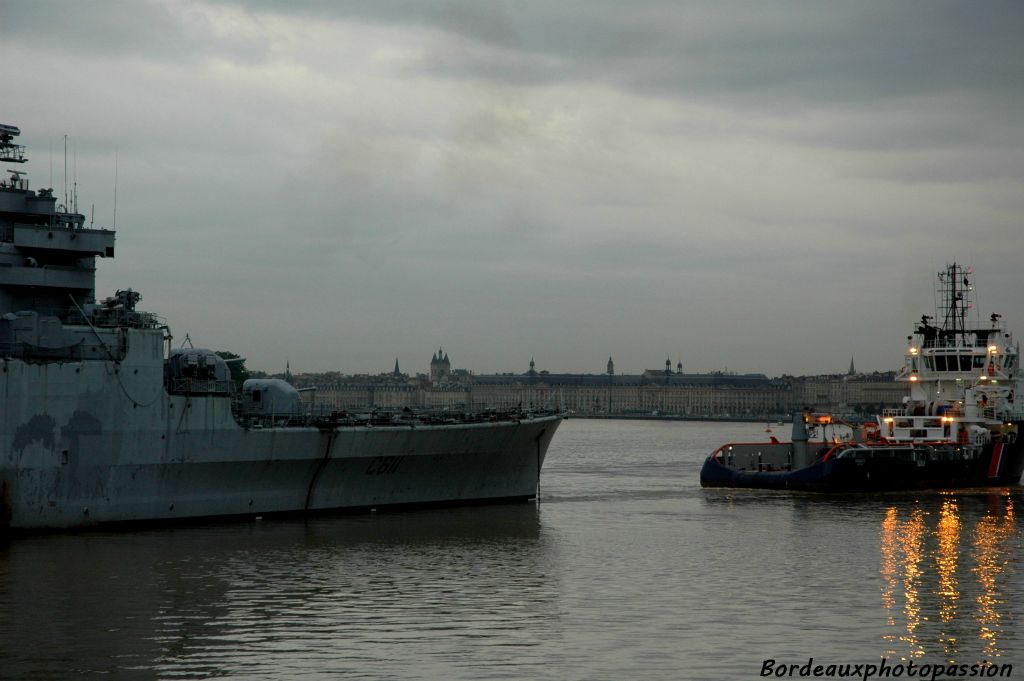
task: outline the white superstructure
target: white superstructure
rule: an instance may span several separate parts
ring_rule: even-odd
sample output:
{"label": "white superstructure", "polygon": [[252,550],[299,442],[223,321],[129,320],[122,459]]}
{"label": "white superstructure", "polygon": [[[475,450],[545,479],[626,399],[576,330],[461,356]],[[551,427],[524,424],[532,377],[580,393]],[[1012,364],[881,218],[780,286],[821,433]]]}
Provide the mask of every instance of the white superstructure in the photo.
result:
{"label": "white superstructure", "polygon": [[968,321],[974,306],[973,271],[955,263],[938,273],[936,317],[923,316],[908,339],[904,365],[897,373],[897,380],[909,382],[910,394],[903,409],[888,410],[879,418],[881,434],[896,441],[953,441],[965,443],[988,439],[1011,422],[1021,420],[1024,414],[1020,398],[1020,347],[999,314],[991,314],[987,323]]}

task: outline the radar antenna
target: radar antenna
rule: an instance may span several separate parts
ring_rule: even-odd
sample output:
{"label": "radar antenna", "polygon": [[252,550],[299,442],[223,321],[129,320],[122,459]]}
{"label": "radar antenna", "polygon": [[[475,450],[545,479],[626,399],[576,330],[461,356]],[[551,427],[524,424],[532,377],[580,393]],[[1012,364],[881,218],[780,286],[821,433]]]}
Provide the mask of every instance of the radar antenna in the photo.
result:
{"label": "radar antenna", "polygon": [[24,154],[25,147],[14,143],[13,139],[20,135],[20,129],[16,126],[5,124],[0,124],[0,162],[17,163],[25,163],[27,160]]}

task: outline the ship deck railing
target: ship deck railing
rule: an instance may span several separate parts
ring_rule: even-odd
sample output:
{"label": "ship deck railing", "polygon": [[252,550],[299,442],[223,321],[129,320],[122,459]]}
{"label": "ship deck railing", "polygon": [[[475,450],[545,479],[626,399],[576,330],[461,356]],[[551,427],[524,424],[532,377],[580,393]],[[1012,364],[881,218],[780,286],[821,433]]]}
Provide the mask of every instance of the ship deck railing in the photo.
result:
{"label": "ship deck railing", "polygon": [[120,309],[98,309],[90,322],[98,328],[139,328],[150,329],[159,328],[166,325],[163,318],[153,313]]}
{"label": "ship deck railing", "polygon": [[65,325],[78,326],[90,326],[103,329],[118,328],[138,328],[149,329],[165,327],[167,323],[164,317],[150,312],[120,309],[100,308],[87,318],[79,309],[73,308],[50,309],[38,309],[40,315],[58,316]]}
{"label": "ship deck railing", "polygon": [[961,349],[968,350],[982,348],[987,348],[989,341],[989,335],[994,331],[1002,331],[1001,327],[996,329],[970,329],[965,332],[977,334],[980,331],[986,332],[981,335],[976,335],[975,343],[962,343],[960,338],[943,338],[926,340],[922,343],[922,347],[926,349]]}
{"label": "ship deck railing", "polygon": [[744,470],[770,471],[793,470],[793,442],[777,441],[765,442],[740,442],[726,443],[713,452],[710,457],[723,465]]}
{"label": "ship deck railing", "polygon": [[1024,421],[1024,407],[1020,407],[1014,404],[1014,406],[1000,414],[1001,420],[1012,421]]}
{"label": "ship deck railing", "polygon": [[[0,162],[15,163],[21,163],[25,162],[25,146],[8,142],[0,147]],[[0,188],[7,188],[9,183],[6,181],[0,181]]]}
{"label": "ship deck railing", "polygon": [[835,459],[892,458],[919,461],[944,461],[970,459],[975,459],[982,453],[983,447],[982,443],[959,444],[946,441],[910,441],[884,440],[872,443],[847,443],[833,447],[820,458],[824,460]]}
{"label": "ship deck railing", "polygon": [[193,378],[172,378],[167,381],[167,389],[170,394],[191,395],[232,395],[234,391],[234,383],[230,380],[220,380]]}
{"label": "ship deck railing", "polygon": [[560,415],[561,411],[512,409],[506,410],[452,411],[441,409],[428,409],[392,411],[388,410],[357,410],[353,412],[342,410],[328,410],[324,408],[308,409],[294,413],[267,413],[250,411],[237,394],[232,396],[232,412],[240,425],[247,428],[298,427],[314,426],[320,428],[351,427],[408,427],[519,421],[539,417]]}
{"label": "ship deck railing", "polygon": [[410,426],[461,424],[516,421],[538,417],[559,415],[561,411],[511,409],[505,410],[453,411],[442,409],[403,410],[399,411],[380,410],[334,411],[326,414],[322,413],[313,417],[314,421],[326,424],[346,426]]}
{"label": "ship deck railing", "polygon": [[[944,417],[962,418],[967,415],[963,408],[955,406],[946,406],[940,414],[911,413],[908,409],[885,409],[882,413],[883,418],[891,418],[896,419],[900,418],[917,419],[934,419]],[[978,413],[981,418],[987,420],[1024,420],[1024,410],[1016,407],[1009,409],[997,409],[993,407],[980,408]]]}
{"label": "ship deck railing", "polygon": [[270,428],[293,427],[300,427],[313,425],[313,421],[306,416],[299,414],[288,414],[284,415],[278,414],[251,414],[249,415],[240,415],[239,422],[243,427],[255,429]]}
{"label": "ship deck railing", "polygon": [[964,410],[955,406],[950,405],[943,407],[942,413],[936,414],[914,413],[910,410],[903,408],[887,408],[882,411],[883,418],[889,417],[896,418],[906,417],[907,418],[940,418],[943,416],[964,416]]}

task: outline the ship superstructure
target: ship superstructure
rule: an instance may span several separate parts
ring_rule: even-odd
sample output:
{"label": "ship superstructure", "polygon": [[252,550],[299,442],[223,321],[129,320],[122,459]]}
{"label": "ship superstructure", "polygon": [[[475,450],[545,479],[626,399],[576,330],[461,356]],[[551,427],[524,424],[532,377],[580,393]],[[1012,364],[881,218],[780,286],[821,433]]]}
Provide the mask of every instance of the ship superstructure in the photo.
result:
{"label": "ship superstructure", "polygon": [[[502,413],[453,414],[311,413],[290,383],[273,379],[251,380],[236,388],[225,360],[212,351],[193,347],[172,348],[169,326],[157,315],[136,309],[141,296],[129,288],[97,301],[95,290],[96,259],[115,256],[115,231],[86,226],[74,193],[59,203],[51,188],[32,190],[23,170],[10,169],[0,187],[0,532],[127,522],[419,505],[521,500],[535,497],[546,450],[562,417],[558,414]],[[27,159],[16,126],[0,125],[0,163],[21,168]]]}
{"label": "ship superstructure", "polygon": [[897,441],[964,439],[963,429],[970,439],[985,439],[1004,424],[1024,419],[1024,408],[1017,398],[1021,384],[1019,363],[1020,347],[998,313],[991,314],[987,324],[970,320],[975,303],[972,269],[953,263],[937,274],[937,308],[935,316],[923,316],[908,339],[904,365],[897,373],[897,380],[909,383],[910,394],[903,408],[885,411],[879,418],[880,431],[889,439]]}

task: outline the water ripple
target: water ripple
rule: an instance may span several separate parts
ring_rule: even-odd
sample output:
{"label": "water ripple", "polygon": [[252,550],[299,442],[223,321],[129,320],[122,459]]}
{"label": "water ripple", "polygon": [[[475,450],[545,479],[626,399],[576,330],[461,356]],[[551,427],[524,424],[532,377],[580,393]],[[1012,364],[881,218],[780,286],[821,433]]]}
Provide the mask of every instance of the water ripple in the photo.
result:
{"label": "water ripple", "polygon": [[1020,610],[1024,606],[1022,496],[1019,490],[829,497],[750,490],[701,490],[696,475],[703,456],[723,441],[761,438],[764,424],[655,423],[570,420],[550,450],[539,506],[533,504],[156,530],[27,538],[0,549],[0,678],[61,679],[71,675],[151,679],[728,679],[756,677],[764,658],[804,663],[809,656],[859,664],[885,656],[923,660],[1020,659],[1024,651]]}

